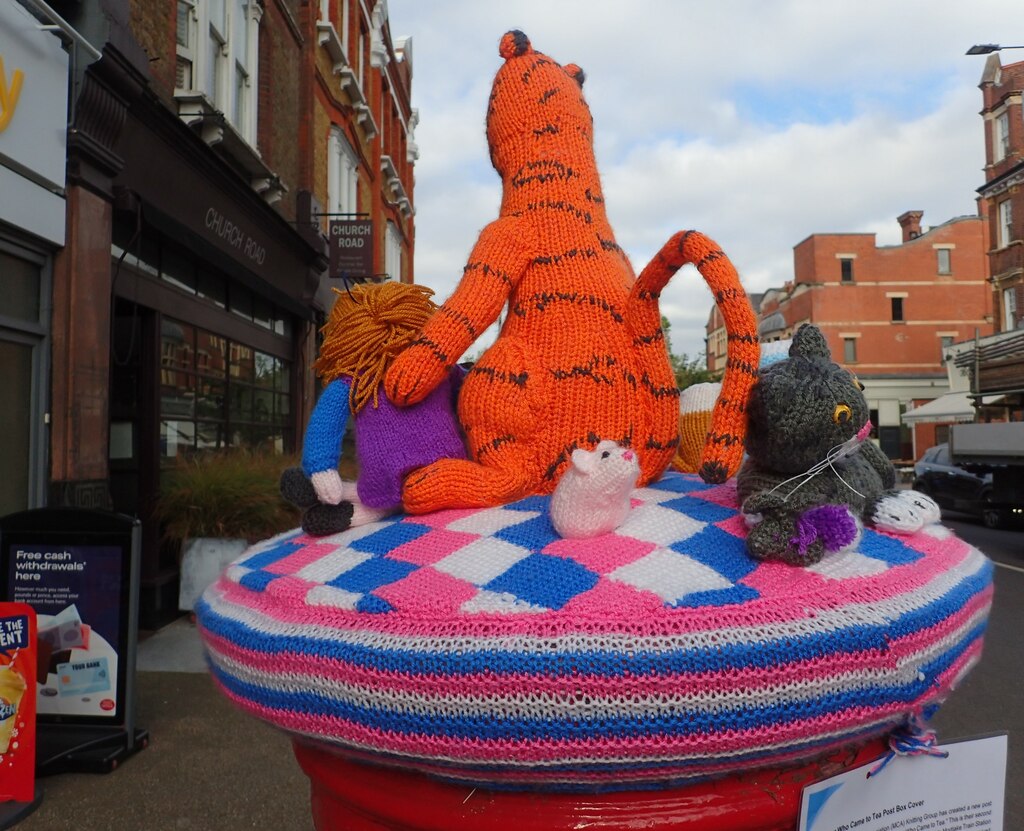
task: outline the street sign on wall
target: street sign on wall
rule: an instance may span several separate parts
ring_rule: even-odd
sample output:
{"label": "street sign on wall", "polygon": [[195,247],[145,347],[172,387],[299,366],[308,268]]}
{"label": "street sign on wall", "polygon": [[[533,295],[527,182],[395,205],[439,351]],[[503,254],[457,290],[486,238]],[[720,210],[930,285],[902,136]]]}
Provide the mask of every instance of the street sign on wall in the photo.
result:
{"label": "street sign on wall", "polygon": [[347,277],[352,278],[363,278],[373,274],[373,220],[333,220],[329,225],[330,277],[335,278]]}

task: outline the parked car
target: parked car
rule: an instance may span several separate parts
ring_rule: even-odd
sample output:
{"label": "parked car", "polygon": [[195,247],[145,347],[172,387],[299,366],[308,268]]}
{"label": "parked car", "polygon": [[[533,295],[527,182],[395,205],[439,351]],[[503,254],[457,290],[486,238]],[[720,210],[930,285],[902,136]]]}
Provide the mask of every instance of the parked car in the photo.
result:
{"label": "parked car", "polygon": [[942,509],[968,513],[980,518],[986,527],[995,528],[1001,524],[1002,514],[998,509],[991,507],[992,473],[975,473],[953,464],[948,443],[942,443],[928,449],[914,467],[913,489],[931,496]]}

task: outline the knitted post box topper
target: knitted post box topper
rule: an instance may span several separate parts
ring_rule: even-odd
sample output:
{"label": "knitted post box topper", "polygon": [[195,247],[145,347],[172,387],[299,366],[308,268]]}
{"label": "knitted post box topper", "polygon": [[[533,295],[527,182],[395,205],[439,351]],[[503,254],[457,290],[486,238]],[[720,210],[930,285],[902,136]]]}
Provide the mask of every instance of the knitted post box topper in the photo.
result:
{"label": "knitted post box topper", "polygon": [[806,565],[818,562],[826,552],[842,549],[857,540],[862,519],[885,531],[910,534],[939,519],[939,509],[932,499],[918,492],[894,490],[895,472],[892,463],[868,437],[871,428],[868,406],[858,381],[849,371],[832,362],[827,343],[819,329],[806,323],[796,333],[787,358],[764,368],[749,398],[748,457],[738,475],[737,487],[742,509],[751,525],[746,545],[753,557]]}
{"label": "knitted post box topper", "polygon": [[[436,306],[429,298],[433,291],[423,286],[397,283],[358,285],[339,294],[324,330],[325,339],[314,368],[326,385],[306,426],[301,468],[286,469],[281,478],[281,495],[303,510],[302,529],[318,537],[376,520],[400,509],[402,482],[409,472],[443,457],[465,458],[464,444],[454,414],[454,396],[464,371],[455,365],[429,394],[414,407],[397,409],[382,392],[380,380],[389,363],[413,338]],[[354,414],[356,452],[360,466],[357,483],[343,482],[337,470],[348,414]]]}
{"label": "knitted post box topper", "polygon": [[642,486],[658,478],[672,459],[678,440],[678,393],[660,325],[659,293],[682,264],[694,263],[713,291],[731,333],[728,368],[700,471],[706,481],[721,482],[739,468],[746,417],[742,407],[757,367],[756,320],[732,264],[714,242],[695,232],[676,233],[637,278],[614,236],[607,217],[593,150],[591,114],[582,94],[583,72],[574,65],[563,66],[533,49],[525,34],[514,30],[502,37],[498,51],[505,60],[494,81],[486,120],[491,161],[503,180],[503,197],[499,217],[482,231],[456,290],[425,326],[422,337],[396,358],[384,379],[389,398],[402,407],[422,400],[445,376],[449,368],[508,305],[509,311],[498,338],[471,369],[459,395],[458,416],[466,434],[470,461],[441,460],[407,479],[402,499],[407,512],[420,514],[444,508],[492,506],[552,491],[576,448],[591,449],[603,438],[634,449],[639,456]]}

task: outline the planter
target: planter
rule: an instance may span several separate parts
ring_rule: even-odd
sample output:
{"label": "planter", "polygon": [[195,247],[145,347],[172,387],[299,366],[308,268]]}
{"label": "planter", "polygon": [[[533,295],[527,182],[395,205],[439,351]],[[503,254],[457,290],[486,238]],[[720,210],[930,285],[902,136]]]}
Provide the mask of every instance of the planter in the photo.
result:
{"label": "planter", "polygon": [[187,539],[182,542],[182,553],[180,574],[179,609],[183,611],[191,611],[207,586],[214,582],[232,561],[241,556],[248,546],[246,539],[200,537]]}

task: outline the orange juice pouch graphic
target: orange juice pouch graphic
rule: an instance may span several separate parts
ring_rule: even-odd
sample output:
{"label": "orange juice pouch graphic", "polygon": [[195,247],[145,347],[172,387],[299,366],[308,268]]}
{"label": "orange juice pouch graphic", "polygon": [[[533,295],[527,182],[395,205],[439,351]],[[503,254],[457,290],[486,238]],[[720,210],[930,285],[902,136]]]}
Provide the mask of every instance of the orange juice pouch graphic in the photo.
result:
{"label": "orange juice pouch graphic", "polygon": [[20,603],[0,603],[0,802],[11,800],[30,802],[34,797],[36,689],[36,617],[30,606]]}

